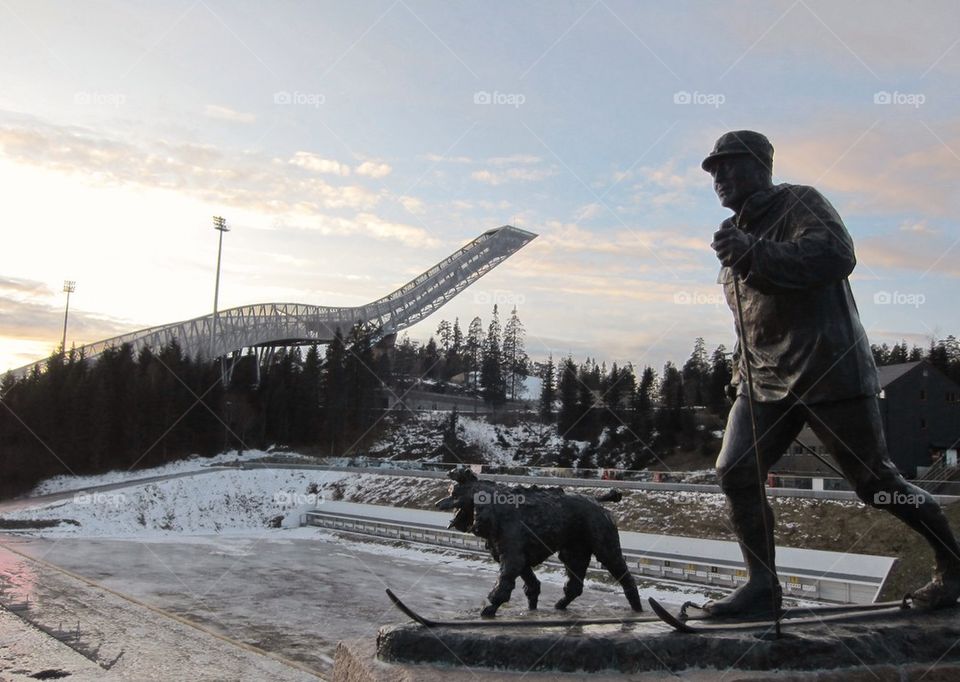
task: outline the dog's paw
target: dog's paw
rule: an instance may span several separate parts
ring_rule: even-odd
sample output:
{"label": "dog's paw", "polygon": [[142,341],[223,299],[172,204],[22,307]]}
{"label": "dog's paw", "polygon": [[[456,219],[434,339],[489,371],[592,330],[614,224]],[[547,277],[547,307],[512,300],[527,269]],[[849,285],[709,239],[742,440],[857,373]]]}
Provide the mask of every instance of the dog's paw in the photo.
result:
{"label": "dog's paw", "polygon": [[494,605],[488,605],[482,609],[481,613],[481,617],[486,618],[491,618],[495,617],[498,607]]}
{"label": "dog's paw", "polygon": [[566,610],[566,608],[569,602],[564,599],[562,599],[556,603],[554,607],[555,609],[560,610]]}

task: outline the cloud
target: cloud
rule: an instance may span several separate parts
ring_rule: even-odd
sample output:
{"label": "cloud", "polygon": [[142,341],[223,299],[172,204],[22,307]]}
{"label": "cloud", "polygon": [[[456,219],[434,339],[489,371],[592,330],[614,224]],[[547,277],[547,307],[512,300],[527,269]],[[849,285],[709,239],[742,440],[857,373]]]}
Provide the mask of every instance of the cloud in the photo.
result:
{"label": "cloud", "polygon": [[229,108],[212,104],[207,104],[204,109],[204,115],[209,118],[239,123],[243,123],[247,124],[256,122],[256,114],[239,112]]}
{"label": "cloud", "polygon": [[325,159],[309,152],[297,151],[288,162],[294,165],[316,173],[336,175],[343,177],[350,175],[350,167],[335,160]]}
{"label": "cloud", "polygon": [[940,233],[940,230],[930,227],[927,220],[922,220],[918,221],[906,221],[900,224],[899,231],[917,234],[935,235]]}
{"label": "cloud", "polygon": [[935,273],[952,277],[960,277],[960,261],[957,257],[960,252],[960,239],[952,240],[941,235],[922,232],[913,237],[906,238],[896,233],[875,236],[860,240],[856,247],[857,258],[861,268],[871,269],[880,268],[914,271],[922,274]]}
{"label": "cloud", "polygon": [[[148,143],[136,143],[77,127],[55,125],[32,119],[11,122],[0,119],[0,150],[9,160],[69,174],[82,182],[99,186],[118,184],[176,191],[227,207],[252,211],[271,217],[275,224],[291,224],[338,234],[355,234],[417,246],[435,245],[438,241],[421,228],[374,218],[372,212],[380,203],[383,195],[359,184],[336,185],[319,175],[329,175],[341,179],[351,172],[348,166],[307,152],[298,152],[289,160],[267,158],[259,152],[219,149],[213,146],[159,140]],[[329,215],[333,210],[353,210],[357,213],[351,217]],[[405,197],[404,202],[415,211],[421,205],[415,197]],[[383,172],[387,164],[374,164],[367,172]],[[297,172],[298,167],[311,173]]]}
{"label": "cloud", "polygon": [[588,220],[604,214],[606,212],[606,208],[601,204],[593,202],[585,205],[579,208],[574,215],[574,219],[578,222]]}
{"label": "cloud", "polygon": [[439,245],[439,241],[428,234],[426,230],[413,226],[384,220],[373,214],[361,214],[357,216],[357,224],[364,226],[364,231],[377,237],[394,239],[411,246],[422,247],[431,247]]}
{"label": "cloud", "polygon": [[709,180],[698,166],[683,163],[677,159],[672,159],[658,166],[645,166],[614,174],[614,183],[610,189],[624,181],[632,181],[630,188],[630,202],[643,209],[682,206],[694,203],[697,190],[709,184]]}
{"label": "cloud", "polygon": [[478,181],[495,186],[503,184],[511,181],[521,181],[526,182],[537,181],[559,174],[556,168],[535,168],[517,167],[507,169],[503,171],[478,170],[471,173],[471,177]]}
{"label": "cloud", "polygon": [[845,213],[872,214],[898,212],[908,212],[922,216],[955,216],[960,210],[960,199],[955,191],[956,171],[960,157],[960,117],[938,124],[935,129],[913,120],[889,119],[872,125],[858,116],[846,120],[817,123],[801,132],[781,136],[775,141],[775,175],[790,182],[813,185],[827,193],[844,193]]}
{"label": "cloud", "polygon": [[440,241],[431,235],[426,229],[412,225],[385,220],[372,213],[362,212],[352,218],[321,214],[309,209],[289,211],[278,218],[277,226],[287,229],[294,228],[317,232],[324,235],[348,236],[352,235],[367,236],[383,240],[396,241],[411,247],[420,248],[431,248],[439,245]]}
{"label": "cloud", "polygon": [[408,212],[416,214],[422,214],[425,210],[424,203],[418,198],[407,196],[401,196],[398,200],[401,204]]}
{"label": "cloud", "polygon": [[29,280],[17,278],[7,277],[0,275],[0,295],[23,297],[51,296],[54,292],[46,283],[34,280]]}
{"label": "cloud", "polygon": [[435,163],[443,162],[452,163],[469,164],[474,162],[473,158],[466,156],[445,156],[434,153],[427,153],[424,158],[429,161]]}
{"label": "cloud", "polygon": [[[3,277],[0,281],[0,336],[6,348],[23,347],[25,341],[30,348],[26,353],[8,353],[3,357],[4,362],[19,366],[27,364],[40,353],[51,352],[60,344],[64,318],[63,301],[57,299],[55,293],[46,283],[38,281]],[[99,339],[110,338],[146,326],[117,318],[90,313],[72,306],[70,313],[67,345],[80,345]]]}
{"label": "cloud", "polygon": [[356,169],[357,174],[373,178],[381,178],[389,175],[392,171],[392,167],[388,164],[369,161],[365,161],[359,165]]}
{"label": "cloud", "polygon": [[496,166],[526,164],[526,165],[537,164],[543,160],[539,157],[534,155],[520,154],[487,158],[487,163]]}
{"label": "cloud", "polygon": [[[685,236],[677,230],[650,230],[646,229],[605,231],[584,229],[575,223],[565,223],[558,221],[545,221],[541,227],[542,234],[536,245],[551,252],[608,254],[613,256],[638,259],[630,263],[630,268],[666,266],[666,261],[677,261],[667,266],[671,269],[678,266],[702,267],[701,257],[710,253],[709,247],[704,239]],[[641,258],[644,265],[640,265]]]}

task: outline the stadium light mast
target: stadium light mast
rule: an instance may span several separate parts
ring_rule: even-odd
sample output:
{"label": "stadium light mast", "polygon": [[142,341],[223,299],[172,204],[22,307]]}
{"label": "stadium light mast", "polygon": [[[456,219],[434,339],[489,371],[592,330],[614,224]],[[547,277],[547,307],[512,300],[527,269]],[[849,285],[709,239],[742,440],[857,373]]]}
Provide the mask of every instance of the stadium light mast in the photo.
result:
{"label": "stadium light mast", "polygon": [[212,360],[214,357],[215,336],[218,324],[218,306],[219,284],[221,264],[222,247],[223,233],[230,230],[226,223],[225,218],[218,216],[214,216],[213,221],[214,229],[220,232],[219,237],[214,300],[213,313],[213,317],[211,325],[210,348],[210,355]]}
{"label": "stadium light mast", "polygon": [[63,292],[67,293],[63,332],[61,347],[61,352],[66,353],[66,347],[65,349],[66,339],[69,308],[70,294],[74,292],[76,288],[76,281],[69,280],[65,280],[63,286]]}

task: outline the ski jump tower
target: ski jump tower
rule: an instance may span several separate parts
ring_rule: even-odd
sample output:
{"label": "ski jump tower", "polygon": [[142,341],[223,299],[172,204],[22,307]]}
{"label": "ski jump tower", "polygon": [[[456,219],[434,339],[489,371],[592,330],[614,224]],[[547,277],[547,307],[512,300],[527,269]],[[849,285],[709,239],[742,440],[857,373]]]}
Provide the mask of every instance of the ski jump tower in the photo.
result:
{"label": "ski jump tower", "polygon": [[[185,355],[192,357],[218,357],[247,348],[288,346],[330,342],[339,328],[345,334],[358,322],[377,330],[380,338],[395,334],[430,315],[470,285],[535,238],[536,234],[508,225],[487,231],[392,293],[365,305],[353,307],[331,307],[292,303],[266,303],[237,307],[185,321],[144,329],[79,347],[77,351],[90,360],[109,349],[129,343],[135,356],[145,346],[157,350],[173,341],[178,343]],[[24,376],[36,366],[43,367],[45,360],[12,371],[15,376]]]}

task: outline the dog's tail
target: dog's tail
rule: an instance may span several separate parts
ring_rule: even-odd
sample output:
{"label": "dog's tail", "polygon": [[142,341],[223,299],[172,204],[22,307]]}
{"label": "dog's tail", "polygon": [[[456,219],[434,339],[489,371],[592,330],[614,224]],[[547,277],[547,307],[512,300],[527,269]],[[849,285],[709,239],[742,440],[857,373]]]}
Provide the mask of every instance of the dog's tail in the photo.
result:
{"label": "dog's tail", "polygon": [[620,489],[612,488],[600,495],[595,496],[595,499],[599,502],[620,502],[623,498],[623,493]]}

